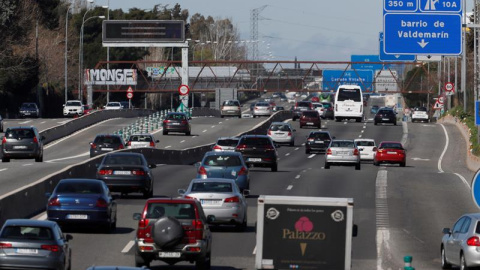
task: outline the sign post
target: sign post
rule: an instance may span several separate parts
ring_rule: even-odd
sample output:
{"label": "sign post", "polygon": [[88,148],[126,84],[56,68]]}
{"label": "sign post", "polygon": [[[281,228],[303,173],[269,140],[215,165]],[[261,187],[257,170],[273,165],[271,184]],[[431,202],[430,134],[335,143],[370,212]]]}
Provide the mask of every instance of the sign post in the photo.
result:
{"label": "sign post", "polygon": [[454,85],[452,82],[447,82],[446,84],[445,82],[444,88],[446,92],[446,95],[453,95],[455,91],[453,90],[455,90]]}
{"label": "sign post", "polygon": [[[181,106],[177,107],[180,108],[182,109],[183,112],[187,107],[188,109],[188,96],[190,92],[188,85],[184,84],[183,84],[178,87],[179,95],[180,93]],[[177,110],[178,112],[178,109]]]}

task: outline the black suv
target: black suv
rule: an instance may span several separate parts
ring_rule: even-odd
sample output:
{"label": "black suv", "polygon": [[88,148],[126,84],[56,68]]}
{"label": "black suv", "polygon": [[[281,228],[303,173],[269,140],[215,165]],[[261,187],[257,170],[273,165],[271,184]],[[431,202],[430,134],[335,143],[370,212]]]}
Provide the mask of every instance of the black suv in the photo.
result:
{"label": "black suv", "polygon": [[19,109],[19,113],[20,117],[34,117],[38,118],[39,116],[39,109],[36,103],[23,103]]}
{"label": "black suv", "polygon": [[91,158],[102,154],[116,150],[125,149],[125,143],[122,136],[118,135],[110,134],[99,134],[101,135],[97,135],[93,142],[90,142],[90,156]]}
{"label": "black suv", "polygon": [[309,154],[313,151],[325,152],[327,150],[332,139],[336,137],[332,137],[328,131],[313,131],[308,135],[307,140],[305,144],[305,154]]}
{"label": "black suv", "polygon": [[263,135],[243,135],[240,139],[236,148],[235,151],[242,153],[244,159],[247,165],[251,166],[266,167],[270,167],[271,171],[275,172],[278,170],[277,157],[277,152],[274,144],[270,137]]}
{"label": "black suv", "polygon": [[44,136],[40,136],[38,130],[34,127],[11,127],[6,129],[5,135],[2,140],[2,146],[1,144],[2,154],[2,162],[9,162],[11,158],[16,159],[27,159],[34,158],[36,162],[43,162],[43,144]]}
{"label": "black suv", "polygon": [[214,217],[210,216],[206,217],[202,207],[200,201],[192,199],[176,198],[149,198],[141,213],[135,213],[133,216],[134,220],[138,220],[138,227],[135,240],[135,263],[136,267],[149,266],[152,260],[161,260],[171,265],[181,261],[186,261],[195,262],[197,269],[210,269],[211,263],[212,236],[208,224],[214,221]]}
{"label": "black suv", "polygon": [[397,125],[397,121],[395,111],[394,113],[393,109],[387,108],[382,108],[378,110],[374,118],[374,125],[376,125],[379,123],[393,123],[391,124]]}

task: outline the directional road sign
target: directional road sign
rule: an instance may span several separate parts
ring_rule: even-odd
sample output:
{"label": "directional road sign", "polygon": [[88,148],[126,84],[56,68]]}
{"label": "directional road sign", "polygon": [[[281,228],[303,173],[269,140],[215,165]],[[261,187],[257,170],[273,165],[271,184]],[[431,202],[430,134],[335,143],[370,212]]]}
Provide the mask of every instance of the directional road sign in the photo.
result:
{"label": "directional road sign", "polygon": [[359,85],[362,89],[362,91],[373,91],[373,70],[323,70],[323,90],[336,90],[338,86],[342,84],[355,85]]}
{"label": "directional road sign", "polygon": [[472,193],[472,198],[477,207],[480,208],[480,170],[478,170],[475,175],[472,182],[472,189],[471,187]]}
{"label": "directional road sign", "polygon": [[462,0],[384,0],[384,54],[400,54],[443,55],[458,55],[462,53],[462,38],[461,34],[462,30]]}
{"label": "directional road sign", "polygon": [[382,61],[402,61],[411,62],[416,60],[416,55],[410,55],[404,54],[406,55],[394,54],[386,54],[384,51],[384,36],[383,32],[380,32],[379,41],[379,59]]}
{"label": "directional road sign", "polygon": [[[375,71],[376,70],[382,70],[384,67],[384,65],[378,62],[380,62],[381,62],[378,55],[351,55],[351,62],[365,62],[363,63],[352,63],[352,69],[366,69]],[[369,63],[367,62],[377,62],[377,63]],[[385,68],[388,68],[388,65],[386,65]]]}
{"label": "directional road sign", "polygon": [[480,126],[480,101],[475,101],[475,124],[476,126]]}

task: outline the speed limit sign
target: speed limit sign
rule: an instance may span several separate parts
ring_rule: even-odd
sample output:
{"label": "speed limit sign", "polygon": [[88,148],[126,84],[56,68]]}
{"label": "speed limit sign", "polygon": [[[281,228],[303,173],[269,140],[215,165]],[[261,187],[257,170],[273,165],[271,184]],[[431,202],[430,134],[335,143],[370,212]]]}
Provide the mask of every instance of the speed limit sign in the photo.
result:
{"label": "speed limit sign", "polygon": [[189,85],[185,85],[183,84],[179,86],[178,90],[180,95],[188,95],[190,90],[188,86]]}
{"label": "speed limit sign", "polygon": [[445,82],[444,88],[446,92],[453,92],[454,90],[454,84],[451,82],[447,82],[446,84]]}

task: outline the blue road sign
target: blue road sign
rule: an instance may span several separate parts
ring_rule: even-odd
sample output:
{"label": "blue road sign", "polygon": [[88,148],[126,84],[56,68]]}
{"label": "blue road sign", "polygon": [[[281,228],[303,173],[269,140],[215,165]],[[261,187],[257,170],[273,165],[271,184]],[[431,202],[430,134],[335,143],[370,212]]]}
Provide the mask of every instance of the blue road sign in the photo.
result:
{"label": "blue road sign", "polygon": [[362,91],[366,92],[373,91],[373,76],[374,72],[371,70],[323,70],[323,90],[336,90],[338,86],[343,84],[352,85],[359,85],[362,89]]}
{"label": "blue road sign", "polygon": [[475,124],[476,126],[480,126],[480,101],[475,101]]}
{"label": "blue road sign", "polygon": [[446,55],[458,55],[462,53],[461,18],[461,14],[405,13],[389,13],[384,15],[384,50],[385,54],[412,54],[433,55],[437,54]]}
{"label": "blue road sign", "polygon": [[[384,66],[381,62],[378,55],[351,55],[351,62],[366,62],[364,63],[352,63],[351,67],[354,69],[376,70],[383,70]],[[376,63],[369,63],[367,62],[378,62]],[[388,64],[387,66],[384,67],[388,68]]]}
{"label": "blue road sign", "polygon": [[379,41],[379,59],[382,61],[404,61],[408,62],[415,61],[416,59],[416,55],[410,55],[404,54],[406,55],[394,54],[385,54],[384,49],[384,41],[383,32],[380,32]]}
{"label": "blue road sign", "polygon": [[417,11],[418,7],[418,3],[417,0],[385,0],[384,3],[384,11],[389,12],[413,12]]}
{"label": "blue road sign", "polygon": [[479,209],[480,207],[480,179],[479,181],[480,175],[480,170],[478,170],[475,175],[472,182],[472,198]]}
{"label": "blue road sign", "polygon": [[447,12],[448,13],[458,13],[462,11],[462,9],[461,0],[420,0],[420,4],[419,9],[422,12],[443,13]]}

